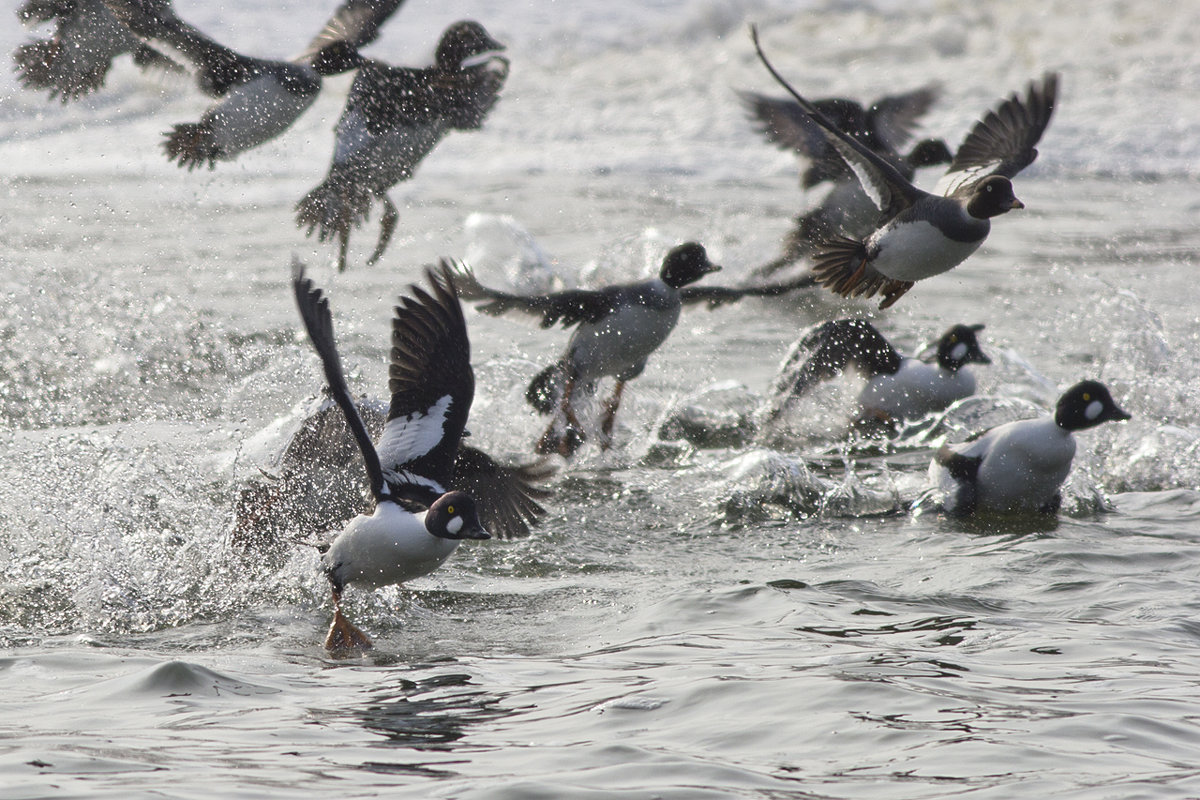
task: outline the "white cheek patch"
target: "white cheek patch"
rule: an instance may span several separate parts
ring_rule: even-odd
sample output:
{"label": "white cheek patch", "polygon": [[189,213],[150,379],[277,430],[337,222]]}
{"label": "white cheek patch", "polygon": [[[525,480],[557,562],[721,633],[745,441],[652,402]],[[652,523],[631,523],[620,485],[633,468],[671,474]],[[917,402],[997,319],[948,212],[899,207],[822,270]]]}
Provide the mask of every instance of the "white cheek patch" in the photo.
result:
{"label": "white cheek patch", "polygon": [[1100,416],[1104,409],[1103,404],[1099,401],[1094,401],[1089,404],[1085,410],[1085,417],[1090,421],[1097,419]]}
{"label": "white cheek patch", "polygon": [[445,525],[446,531],[452,534],[458,534],[464,524],[462,517],[456,515]]}
{"label": "white cheek patch", "polygon": [[954,346],[951,352],[951,359],[955,361],[961,361],[966,356],[968,349],[967,345],[960,342]]}

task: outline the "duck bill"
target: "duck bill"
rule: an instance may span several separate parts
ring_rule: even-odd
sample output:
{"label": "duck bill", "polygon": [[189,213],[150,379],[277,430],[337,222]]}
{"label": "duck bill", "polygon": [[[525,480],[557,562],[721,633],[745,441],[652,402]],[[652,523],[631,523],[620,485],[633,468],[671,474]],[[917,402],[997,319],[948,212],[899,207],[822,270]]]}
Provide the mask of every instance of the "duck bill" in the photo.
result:
{"label": "duck bill", "polygon": [[1106,415],[1106,420],[1111,421],[1129,421],[1133,416],[1128,412],[1114,405],[1113,409]]}
{"label": "duck bill", "polygon": [[488,49],[464,59],[461,63],[461,67],[465,69],[486,64],[493,59],[497,59],[508,65],[508,59],[501,53],[506,50],[506,46],[492,39],[489,43]]}
{"label": "duck bill", "polygon": [[490,533],[480,525],[473,525],[465,527],[459,533],[457,538],[476,540],[484,540],[492,538]]}
{"label": "duck bill", "polygon": [[722,270],[722,266],[709,262],[703,270],[702,274],[705,275],[714,273]]}
{"label": "duck bill", "polygon": [[1011,202],[1009,206],[1009,210],[1024,209],[1025,207],[1024,203],[1015,197],[1014,197]]}

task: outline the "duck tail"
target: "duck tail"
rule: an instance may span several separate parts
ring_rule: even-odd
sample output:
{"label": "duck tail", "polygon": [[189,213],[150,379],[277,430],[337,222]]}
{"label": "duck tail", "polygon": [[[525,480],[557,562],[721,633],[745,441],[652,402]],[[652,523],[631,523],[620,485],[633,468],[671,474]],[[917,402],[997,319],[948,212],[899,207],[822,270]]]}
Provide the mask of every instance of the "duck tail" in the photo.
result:
{"label": "duck tail", "polygon": [[845,237],[834,236],[824,242],[815,256],[812,271],[818,283],[840,295],[848,297],[863,294],[872,295],[871,276],[866,264],[867,254],[865,246],[861,241]]}
{"label": "duck tail", "polygon": [[224,154],[217,142],[211,124],[202,121],[198,123],[182,123],[175,125],[173,129],[165,134],[167,138],[163,141],[163,148],[169,160],[177,162],[180,167],[186,167],[190,172],[198,167],[206,165],[213,170],[217,161],[223,158]]}
{"label": "duck tail", "polygon": [[23,44],[14,51],[15,70],[22,85],[31,90],[48,90],[52,99],[58,98],[64,103],[91,93],[103,85],[110,63],[106,61],[88,65],[75,64],[69,57],[64,57],[61,42],[55,39],[46,39]]}
{"label": "duck tail", "polygon": [[324,242],[335,237],[348,237],[349,231],[366,221],[371,203],[371,194],[357,182],[331,176],[305,195],[296,205],[296,226],[306,229],[306,236],[312,236],[315,230],[319,240]]}

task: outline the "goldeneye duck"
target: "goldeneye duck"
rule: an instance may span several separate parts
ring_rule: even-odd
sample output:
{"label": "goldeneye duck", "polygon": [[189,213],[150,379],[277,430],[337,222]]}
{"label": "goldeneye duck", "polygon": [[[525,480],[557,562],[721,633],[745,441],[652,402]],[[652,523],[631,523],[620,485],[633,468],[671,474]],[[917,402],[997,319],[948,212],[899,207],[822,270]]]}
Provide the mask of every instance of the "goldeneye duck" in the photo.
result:
{"label": "goldeneye duck", "polygon": [[386,193],[394,184],[410,178],[421,161],[450,130],[478,130],[498,98],[508,73],[508,60],[495,54],[504,49],[478,22],[464,21],[451,25],[440,39],[433,66],[426,68],[393,67],[376,60],[363,61],[351,87],[344,110],[336,127],[334,152],[327,178],[296,204],[296,222],[310,237],[315,230],[320,241],[338,240],[337,268],[345,270],[350,232],[364,223],[373,201],[385,205],[378,241],[367,263],[374,264],[384,253],[400,217],[397,208]]}
{"label": "goldeneye duck", "polygon": [[[867,236],[879,222],[879,213],[839,154],[827,141],[821,128],[796,102],[746,91],[737,92],[758,130],[771,142],[800,156],[807,164],[801,175],[801,187],[807,190],[827,181],[834,184],[818,205],[796,217],[794,227],[785,238],[782,255],[754,271],[759,275],[769,275],[813,253],[822,242],[839,233],[855,236]],[[813,105],[840,129],[892,164],[910,182],[918,168],[949,163],[953,157],[943,140],[928,138],[915,143],[907,153],[900,152],[911,139],[918,121],[936,101],[940,91],[934,85],[880,98],[867,107],[849,98],[826,98],[813,101]]]}
{"label": "goldeneye duck", "polygon": [[943,445],[934,456],[929,469],[930,478],[943,496],[942,507],[951,516],[965,516],[977,513],[1055,513],[1061,505],[1060,487],[1068,475],[1076,449],[1073,433],[1091,428],[1105,422],[1129,420],[1131,415],[1116,405],[1107,387],[1095,380],[1085,380],[1070,388],[1059,398],[1054,415],[1003,424],[987,431],[974,440],[952,445]]}
{"label": "goldeneye duck", "polygon": [[1014,95],[977,123],[958,150],[946,178],[940,183],[945,193],[936,195],[918,189],[891,164],[842,131],[790,86],[768,61],[752,28],[753,42],[762,63],[821,128],[827,140],[844,159],[878,209],[884,222],[864,238],[835,237],[826,242],[814,259],[812,270],[816,282],[845,297],[883,295],[880,309],[891,306],[918,281],[950,270],[971,255],[990,233],[990,218],[1025,206],[1016,197],[1010,180],[1037,157],[1035,146],[1047,126],[1056,103],[1058,75],[1046,74],[1040,85],[1031,83],[1024,101]]}
{"label": "goldeneye duck", "polygon": [[527,400],[539,413],[556,415],[537,445],[538,452],[571,456],[587,438],[573,403],[578,393],[591,393],[600,377],[612,376],[617,380],[612,395],[604,405],[601,429],[601,448],[609,447],[615,418],[626,383],[642,373],[651,354],[666,340],[676,326],[684,300],[684,287],[721,268],[710,261],[703,246],[693,241],[674,247],[664,258],[658,277],[644,281],[614,285],[597,290],[575,289],[545,295],[525,296],[510,294],[483,287],[465,265],[459,264],[456,275],[463,299],[488,301],[477,307],[482,312],[497,315],[514,310],[541,317],[541,327],[574,327],[564,355],[534,378],[526,393]]}
{"label": "goldeneye duck", "polygon": [[316,99],[322,84],[322,77],[349,71],[362,62],[357,49],[377,38],[379,26],[402,4],[403,0],[346,0],[335,12],[301,56],[289,62],[244,56],[222,45],[176,15],[169,0],[105,0],[118,18],[139,36],[173,49],[195,67],[197,87],[205,94],[221,100],[208,108],[197,123],[176,124],[162,145],[169,159],[190,170],[203,165],[213,169],[218,161],[229,160],[285,132]]}
{"label": "goldeneye duck", "polygon": [[167,71],[181,71],[182,67],[167,56],[142,42],[107,9],[102,0],[28,0],[17,11],[19,19],[26,25],[55,22],[55,31],[51,38],[24,43],[14,51],[13,57],[20,82],[30,90],[48,90],[51,99],[58,98],[64,103],[78,99],[99,89],[103,84],[114,59],[128,52],[140,68]]}
{"label": "goldeneye duck", "polygon": [[341,592],[350,583],[376,587],[405,581],[435,571],[464,539],[489,539],[471,495],[447,489],[454,477],[455,458],[473,398],[474,382],[465,323],[449,269],[426,271],[432,293],[413,285],[395,308],[389,376],[390,405],[378,448],[373,443],[348,389],[334,339],[328,301],[296,261],[293,266],[293,288],[297,306],[311,341],[320,358],[331,396],[341,409],[363,456],[375,506],[373,513],[356,515],[322,554],[323,569],[331,585],[335,614],[324,646],[335,655],[371,648],[370,639],[346,619],[340,607]]}
{"label": "goldeneye duck", "polygon": [[957,324],[945,331],[938,340],[934,363],[903,355],[866,319],[840,319],[821,324],[802,338],[785,359],[775,386],[777,399],[768,415],[769,420],[779,417],[792,399],[802,396],[819,383],[837,377],[849,367],[867,380],[859,394],[853,419],[855,426],[864,431],[882,430],[894,433],[898,424],[941,411],[976,391],[976,379],[968,364],[990,364],[991,360],[980,348],[977,335],[984,325]]}
{"label": "goldeneye duck", "polygon": [[[230,542],[240,552],[257,556],[282,555],[288,551],[294,539],[314,536],[342,526],[373,502],[366,475],[358,466],[362,456],[341,411],[327,391],[301,404],[256,436],[260,447],[269,447],[260,459],[259,474],[242,482],[236,494]],[[463,441],[459,444],[449,488],[464,491],[475,498],[480,519],[486,529],[499,538],[526,537],[546,510],[540,503],[553,495],[545,485],[556,471],[549,459],[504,464]],[[354,400],[371,439],[381,436],[388,411],[387,401],[362,395]]]}

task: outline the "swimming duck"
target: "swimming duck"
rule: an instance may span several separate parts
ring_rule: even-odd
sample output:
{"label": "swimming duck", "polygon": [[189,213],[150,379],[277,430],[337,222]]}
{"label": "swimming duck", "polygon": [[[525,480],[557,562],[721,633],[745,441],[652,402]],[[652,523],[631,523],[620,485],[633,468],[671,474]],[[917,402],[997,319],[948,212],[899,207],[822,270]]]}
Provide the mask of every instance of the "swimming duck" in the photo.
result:
{"label": "swimming duck", "polygon": [[938,340],[934,363],[900,354],[872,324],[864,319],[841,319],[821,324],[804,336],[786,359],[776,383],[777,400],[768,417],[777,418],[791,400],[804,394],[818,383],[838,376],[849,367],[867,380],[859,395],[853,423],[861,430],[894,430],[898,424],[940,411],[975,392],[977,379],[967,365],[992,363],[979,346],[977,334],[985,326],[958,324],[946,330]]}
{"label": "swimming duck", "polygon": [[967,516],[979,512],[1002,513],[1055,513],[1061,505],[1061,486],[1068,475],[1077,448],[1073,433],[1091,428],[1104,422],[1129,420],[1131,415],[1117,406],[1106,386],[1094,380],[1084,380],[1069,389],[1059,398],[1054,415],[1003,424],[989,430],[974,440],[940,447],[929,466],[930,478],[944,497],[942,506],[951,516]]}
{"label": "swimming duck", "polygon": [[422,69],[390,66],[376,60],[362,60],[336,129],[334,154],[327,178],[296,205],[296,223],[310,235],[316,230],[319,240],[337,239],[339,246],[337,261],[339,270],[345,270],[350,231],[365,222],[373,200],[385,205],[377,245],[367,264],[375,264],[385,251],[399,218],[399,211],[386,193],[394,184],[410,178],[421,161],[450,130],[474,130],[480,128],[495,102],[507,76],[508,61],[495,53],[504,49],[477,21],[462,21],[451,25],[441,37],[433,66]]}
{"label": "swimming duck", "polygon": [[144,69],[157,69],[168,72],[182,71],[182,67],[164,54],[146,44],[118,21],[101,0],[28,0],[17,10],[18,18],[27,25],[55,22],[55,32],[51,38],[24,43],[15,50],[13,56],[19,80],[27,89],[48,91],[51,99],[57,98],[65,103],[94,92],[103,85],[113,61],[125,53],[131,53],[135,64]]}
{"label": "swimming duck", "polygon": [[432,294],[413,284],[395,307],[389,375],[390,405],[378,447],[373,444],[348,388],[334,339],[328,300],[305,274],[303,264],[293,263],[293,289],[297,306],[312,344],[319,355],[331,395],[344,414],[364,460],[375,507],[373,513],[356,515],[322,554],[323,569],[331,585],[335,614],[324,646],[334,654],[370,649],[370,638],[346,619],[340,607],[341,594],[348,584],[376,587],[403,582],[435,571],[464,539],[490,538],[480,520],[474,498],[466,492],[447,489],[454,476],[455,459],[473,398],[474,382],[464,318],[449,270],[426,271]]}
{"label": "swimming duck", "polygon": [[956,153],[948,174],[939,183],[940,195],[919,190],[891,164],[846,134],[792,88],[768,61],[752,27],[753,42],[762,63],[821,128],[828,142],[837,150],[881,212],[884,222],[863,238],[836,236],[826,242],[814,258],[813,275],[818,283],[845,297],[883,295],[880,308],[890,307],[918,281],[952,269],[973,253],[989,234],[991,218],[1025,206],[1014,194],[1011,179],[1038,156],[1035,147],[1049,122],[1057,97],[1058,75],[1048,73],[1039,84],[1031,84],[1023,101],[1015,95],[977,123]]}
{"label": "swimming duck", "polygon": [[360,64],[358,49],[376,38],[380,25],[402,4],[403,0],[345,0],[301,55],[290,62],[244,56],[222,45],[180,18],[174,11],[170,0],[105,0],[118,18],[138,35],[178,52],[195,67],[197,87],[206,95],[220,100],[205,111],[199,122],[176,124],[162,145],[169,159],[190,170],[202,165],[214,168],[217,162],[229,160],[284,133],[315,100],[322,86],[322,77],[349,71]]}
{"label": "swimming duck", "polygon": [[601,448],[608,448],[615,418],[626,383],[643,373],[649,358],[674,330],[683,305],[686,286],[721,268],[710,261],[703,246],[693,241],[673,247],[664,258],[658,276],[644,281],[614,285],[597,290],[577,289],[536,296],[514,295],[483,287],[465,265],[457,264],[456,276],[463,299],[488,301],[477,307],[483,312],[496,315],[515,310],[541,317],[541,327],[575,327],[563,357],[534,377],[525,397],[538,412],[557,415],[537,444],[538,452],[571,456],[586,438],[573,403],[577,393],[590,391],[601,377],[612,376],[617,380],[612,396],[605,404],[601,429]]}

